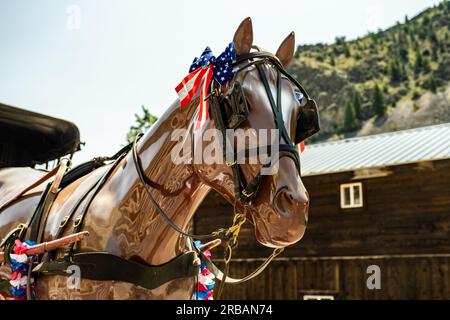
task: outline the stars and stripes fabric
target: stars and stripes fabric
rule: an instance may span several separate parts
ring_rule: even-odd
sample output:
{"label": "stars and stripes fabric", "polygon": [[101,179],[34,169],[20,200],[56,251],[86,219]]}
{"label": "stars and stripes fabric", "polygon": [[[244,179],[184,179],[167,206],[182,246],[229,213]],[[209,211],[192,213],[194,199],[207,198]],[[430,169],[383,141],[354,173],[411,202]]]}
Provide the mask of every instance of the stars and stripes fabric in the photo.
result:
{"label": "stars and stripes fabric", "polygon": [[204,50],[201,56],[195,58],[189,70],[190,73],[185,77],[175,89],[180,99],[180,108],[184,108],[192,99],[200,89],[200,93],[199,112],[195,127],[196,131],[205,123],[208,118],[208,102],[206,98],[208,95],[208,89],[213,78],[221,86],[225,84],[233,78],[234,72],[232,64],[236,62],[236,50],[233,42],[231,42],[224,51],[216,58],[209,47]]}

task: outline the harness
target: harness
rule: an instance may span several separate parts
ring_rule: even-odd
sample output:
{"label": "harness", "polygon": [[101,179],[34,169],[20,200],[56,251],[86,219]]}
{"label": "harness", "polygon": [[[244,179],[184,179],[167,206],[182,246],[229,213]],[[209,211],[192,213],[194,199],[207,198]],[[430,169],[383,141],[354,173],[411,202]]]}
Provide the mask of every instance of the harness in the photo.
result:
{"label": "harness", "polygon": [[[117,166],[130,151],[140,180],[148,197],[158,212],[170,227],[180,234],[189,238],[192,250],[184,253],[162,266],[152,266],[129,260],[104,252],[93,252],[75,253],[76,244],[72,243],[67,248],[62,258],[54,259],[54,252],[45,253],[39,265],[33,269],[33,274],[70,276],[69,266],[78,264],[83,278],[94,280],[122,281],[132,283],[148,289],[153,289],[171,280],[197,276],[199,265],[198,257],[221,282],[218,292],[219,297],[225,283],[237,284],[245,282],[259,275],[284,248],[277,249],[254,271],[244,278],[235,279],[228,276],[229,266],[233,249],[237,244],[237,240],[241,227],[246,222],[246,215],[236,211],[236,202],[232,227],[220,229],[206,235],[197,235],[184,231],[175,224],[157,202],[151,192],[154,184],[146,175],[137,151],[137,144],[142,135],[138,135],[132,144],[125,147],[112,157],[95,159],[72,170],[55,184],[56,180],[48,184],[34,213],[28,222],[13,230],[2,242],[0,246],[5,248],[5,259],[8,258],[14,244],[14,239],[24,239],[29,229],[31,240],[41,240],[46,218],[56,195],[56,191],[74,181],[82,175],[104,165],[108,161],[112,162],[101,178],[87,190],[60,224],[56,239],[63,235],[69,221],[74,220],[72,233],[76,234],[81,230],[85,216],[93,200]],[[307,100],[299,114],[298,124],[310,123],[309,127],[297,127],[295,144],[305,139],[319,130],[317,111],[317,106],[304,89],[282,66],[277,57],[269,53],[259,51],[239,56],[236,65],[238,73],[252,66],[256,67],[267,94],[274,115],[275,127],[281,131],[279,146],[280,157],[287,156],[293,160],[300,175],[300,162],[298,150],[289,136],[282,117],[281,100],[281,75],[285,76],[297,87]],[[222,94],[212,81],[209,97],[210,113],[217,128],[224,133],[228,129],[235,129],[248,118],[248,105],[240,83],[235,81],[230,94]],[[235,199],[247,207],[251,205],[257,195],[263,176],[260,171],[247,185],[243,180],[237,160],[238,155],[234,152],[232,161],[227,163],[233,173]],[[225,246],[224,259],[225,268],[223,272],[193,244],[193,239],[220,239]],[[273,97],[263,66],[268,63],[277,69],[277,96]],[[224,134],[224,155],[227,160],[226,145],[231,143]],[[272,151],[269,147],[267,153],[271,155]],[[246,149],[245,154],[252,150]],[[46,182],[40,178],[40,183]]]}

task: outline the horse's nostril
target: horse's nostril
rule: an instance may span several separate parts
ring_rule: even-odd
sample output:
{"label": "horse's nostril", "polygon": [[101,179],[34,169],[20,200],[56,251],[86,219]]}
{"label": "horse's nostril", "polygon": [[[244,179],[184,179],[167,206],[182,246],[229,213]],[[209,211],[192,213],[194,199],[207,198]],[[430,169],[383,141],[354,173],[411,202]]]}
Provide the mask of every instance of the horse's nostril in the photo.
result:
{"label": "horse's nostril", "polygon": [[306,194],[298,193],[297,194],[291,191],[287,188],[280,188],[275,196],[274,202],[278,210],[282,212],[287,212],[301,210],[307,207],[309,203],[308,198]]}

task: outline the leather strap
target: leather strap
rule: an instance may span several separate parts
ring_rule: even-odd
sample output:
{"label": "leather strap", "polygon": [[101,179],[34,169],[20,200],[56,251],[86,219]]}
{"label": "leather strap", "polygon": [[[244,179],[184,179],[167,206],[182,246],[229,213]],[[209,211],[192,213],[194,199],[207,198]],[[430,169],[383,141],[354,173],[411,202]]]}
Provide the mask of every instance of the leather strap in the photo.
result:
{"label": "leather strap", "polygon": [[158,212],[168,225],[176,231],[182,235],[192,238],[202,240],[200,239],[205,239],[220,238],[220,237],[224,230],[219,230],[210,234],[200,235],[193,234],[186,232],[176,225],[167,214],[161,207],[154,198],[150,191],[149,186],[146,182],[145,175],[145,171],[143,167],[139,157],[138,158],[137,143],[142,135],[137,135],[134,141],[132,149],[134,163],[140,180],[143,185],[147,195],[149,199]]}
{"label": "leather strap", "polygon": [[[254,65],[258,71],[259,76],[263,84],[274,116],[275,128],[281,131],[279,143],[280,157],[287,156],[291,158],[295,163],[297,169],[300,175],[300,158],[298,150],[294,145],[287,131],[283,118],[281,102],[281,74],[287,74],[287,77],[308,97],[307,93],[299,83],[285,71],[278,58],[272,54],[267,52],[252,52],[250,53],[238,56],[236,73]],[[238,163],[239,158],[234,145],[233,146],[234,153],[233,156],[234,161],[227,164],[231,169],[233,174],[235,198],[240,200],[243,204],[248,205],[252,203],[256,197],[262,180],[262,169],[250,182],[246,183],[242,177]],[[221,107],[221,102],[224,98],[217,89],[214,89],[214,82],[212,82],[210,90],[213,93],[209,96],[210,102],[210,112],[217,128],[221,131],[224,139],[223,146],[223,153],[226,162],[229,157],[227,155],[227,147],[230,143],[226,131],[227,127],[224,120],[224,112]],[[276,102],[273,96],[266,74],[264,73],[263,66],[269,60],[276,68],[277,72],[276,89],[277,91]],[[245,158],[251,149],[247,149],[240,152],[239,156],[243,151]],[[251,61],[242,66],[240,64],[245,61]],[[271,148],[266,153],[272,155]],[[270,163],[262,167],[269,167]],[[283,138],[286,143],[281,143]],[[238,109],[236,105],[232,109]]]}
{"label": "leather strap", "polygon": [[[89,189],[87,193],[83,196],[83,200],[80,200],[72,211],[70,215],[71,217],[75,215],[79,205],[83,202],[84,198],[88,198],[87,199],[83,207],[80,215],[76,219],[73,228],[73,234],[77,233],[81,231],[84,220],[88,210],[91,204],[95,197],[110,177],[113,172],[117,166],[123,159],[128,153],[124,153],[119,156],[116,159],[109,169],[107,171],[94,186]],[[68,246],[66,252],[66,256],[72,256],[77,243],[73,243]],[[63,232],[60,229],[58,233]]]}
{"label": "leather strap", "polygon": [[80,269],[82,278],[101,281],[118,281],[131,283],[147,289],[154,289],[170,281],[183,278],[193,277],[198,275],[199,265],[197,254],[193,251],[189,251],[178,256],[172,260],[162,265],[156,266],[152,266],[129,260],[104,252],[93,252],[74,254],[71,260],[65,258],[42,263],[33,269],[33,273],[44,275],[57,275],[68,276],[72,275],[68,268],[73,265],[77,265]]}
{"label": "leather strap", "polygon": [[37,242],[41,242],[45,228],[47,218],[50,211],[57,196],[58,191],[62,180],[65,173],[67,169],[67,165],[65,162],[61,161],[58,167],[57,173],[55,175],[55,180],[51,183],[47,193],[43,196],[45,199],[42,205],[42,209],[39,211],[39,215],[36,215],[33,221],[33,216],[29,224],[31,228],[30,240]]}
{"label": "leather strap", "polygon": [[29,191],[35,188],[43,183],[49,179],[53,176],[58,172],[59,167],[56,167],[47,173],[42,177],[32,184],[20,192],[20,193],[10,200],[6,202],[1,206],[0,207],[0,212],[13,203],[18,200]]}
{"label": "leather strap", "polygon": [[280,249],[275,249],[271,255],[256,269],[248,275],[242,278],[238,279],[230,277],[223,272],[210,260],[201,252],[197,251],[201,260],[206,266],[215,276],[219,280],[225,279],[224,283],[231,284],[238,284],[243,283],[250,280],[254,278],[263,272],[272,261],[280,254],[284,251],[284,247]]}

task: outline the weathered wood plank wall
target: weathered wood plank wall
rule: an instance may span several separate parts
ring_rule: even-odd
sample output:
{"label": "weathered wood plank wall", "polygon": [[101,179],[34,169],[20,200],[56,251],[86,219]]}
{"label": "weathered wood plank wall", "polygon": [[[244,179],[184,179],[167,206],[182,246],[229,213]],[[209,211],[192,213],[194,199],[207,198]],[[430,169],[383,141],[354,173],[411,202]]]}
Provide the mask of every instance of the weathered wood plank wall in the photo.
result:
{"label": "weathered wood plank wall", "polygon": [[[450,299],[450,255],[447,256],[421,256],[403,257],[397,256],[391,257],[365,258],[295,259],[291,260],[283,259],[273,262],[263,274],[247,283],[234,286],[230,285],[226,286],[221,299],[288,299],[292,300],[303,299],[305,295],[330,295],[337,299]],[[232,262],[230,276],[240,277],[251,273],[262,261],[237,260]],[[376,265],[380,267],[381,273],[381,290],[371,290],[367,288],[367,280],[370,275],[366,271],[369,265]]]}
{"label": "weathered wood plank wall", "polygon": [[[302,293],[317,290],[328,292],[337,291],[333,284],[335,273],[339,271],[339,292],[336,298],[356,298],[361,299],[384,298],[450,298],[449,283],[450,264],[448,258],[438,257],[443,254],[450,254],[450,160],[442,160],[426,163],[404,165],[386,168],[393,173],[385,177],[357,180],[363,183],[365,205],[362,209],[340,210],[339,186],[343,183],[354,182],[352,172],[307,177],[302,178],[311,196],[309,223],[305,236],[299,243],[288,248],[283,254],[282,258],[292,258],[296,261],[277,261],[259,278],[241,288],[230,290],[224,296],[228,298],[276,298],[297,299],[302,297]],[[196,233],[206,233],[231,224],[233,208],[212,191],[196,214],[194,225]],[[382,291],[368,291],[365,285],[365,270],[372,260],[313,260],[322,257],[416,255],[425,255],[429,258],[388,258],[380,260],[385,286]],[[253,227],[248,224],[241,231],[239,246],[235,251],[235,258],[261,258],[270,254],[271,250],[263,247],[256,242]],[[242,261],[232,266],[234,272],[245,274],[257,267],[256,263]],[[311,258],[312,260],[296,260],[296,258]]]}

